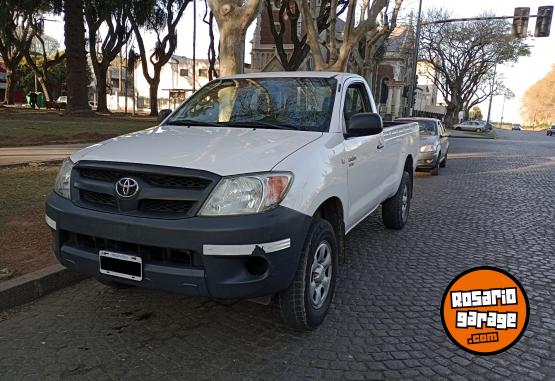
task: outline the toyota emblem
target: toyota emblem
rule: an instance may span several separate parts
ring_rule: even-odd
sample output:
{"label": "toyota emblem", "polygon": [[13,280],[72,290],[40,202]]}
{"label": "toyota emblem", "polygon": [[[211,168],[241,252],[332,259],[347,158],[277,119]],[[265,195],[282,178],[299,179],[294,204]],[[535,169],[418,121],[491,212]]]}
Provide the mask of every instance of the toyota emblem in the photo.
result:
{"label": "toyota emblem", "polygon": [[138,193],[139,189],[139,184],[134,178],[125,177],[118,180],[116,184],[116,191],[117,195],[123,198],[130,198],[134,196]]}

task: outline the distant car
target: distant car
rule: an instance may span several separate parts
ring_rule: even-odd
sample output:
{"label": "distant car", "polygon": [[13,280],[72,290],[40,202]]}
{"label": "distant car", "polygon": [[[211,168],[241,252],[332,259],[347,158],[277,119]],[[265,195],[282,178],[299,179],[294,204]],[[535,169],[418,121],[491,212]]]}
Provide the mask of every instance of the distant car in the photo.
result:
{"label": "distant car", "polygon": [[522,128],[521,124],[512,124],[512,130],[520,130],[518,131],[522,130]]}
{"label": "distant car", "polygon": [[56,101],[56,103],[61,104],[67,104],[67,96],[59,96]]}
{"label": "distant car", "polygon": [[428,171],[434,176],[439,174],[439,167],[446,167],[449,144],[448,135],[443,124],[440,120],[433,118],[427,118],[416,117],[412,118],[398,118],[397,121],[411,122],[415,122],[419,124],[420,147],[417,162],[417,171]]}
{"label": "distant car", "polygon": [[459,124],[456,124],[454,127],[455,130],[462,130],[478,132],[482,132],[486,130],[486,127],[485,122],[481,121],[474,121],[468,120],[470,121],[465,121]]}
{"label": "distant car", "polygon": [[548,136],[552,136],[555,135],[555,124],[552,124],[547,130],[547,134]]}

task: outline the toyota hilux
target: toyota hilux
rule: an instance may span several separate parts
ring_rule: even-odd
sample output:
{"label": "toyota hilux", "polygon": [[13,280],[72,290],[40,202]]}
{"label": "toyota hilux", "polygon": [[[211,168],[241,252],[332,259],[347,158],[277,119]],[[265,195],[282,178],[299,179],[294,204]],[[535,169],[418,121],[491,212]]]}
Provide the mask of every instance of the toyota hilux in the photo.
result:
{"label": "toyota hilux", "polygon": [[91,276],[110,286],[139,286],[184,294],[227,299],[265,298],[276,302],[285,321],[296,328],[312,329],[321,324],[328,311],[337,282],[339,257],[343,255],[345,235],[380,206],[383,222],[387,228],[400,229],[407,223],[413,191],[413,177],[419,148],[418,125],[412,122],[383,122],[378,113],[368,85],[362,77],[349,73],[290,72],[235,75],[213,80],[199,90],[155,127],[107,140],[78,151],[64,162],[56,179],[54,190],[46,202],[46,221],[53,233],[53,247],[58,260],[66,267]]}

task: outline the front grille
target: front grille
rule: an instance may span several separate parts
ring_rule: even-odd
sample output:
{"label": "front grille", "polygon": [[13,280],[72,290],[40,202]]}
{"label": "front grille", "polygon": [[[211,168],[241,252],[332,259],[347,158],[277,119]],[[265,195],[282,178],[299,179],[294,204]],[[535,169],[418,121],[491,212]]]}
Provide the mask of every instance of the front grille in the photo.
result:
{"label": "front grille", "polygon": [[114,182],[125,176],[123,172],[114,171],[110,170],[103,170],[91,168],[84,168],[80,170],[80,177],[101,181]]}
{"label": "front grille", "polygon": [[141,257],[144,263],[159,264],[176,267],[203,268],[202,259],[202,255],[196,251],[176,249],[137,244],[85,235],[66,231],[62,231],[62,245],[65,245],[93,253],[97,253],[101,250],[112,251],[125,254],[134,255]]}
{"label": "front grille", "polygon": [[[139,164],[103,162],[81,161],[76,166],[72,174],[73,192],[73,200],[77,205],[91,209],[142,217],[165,218],[187,218],[196,214],[220,178],[221,177],[205,171]],[[127,198],[118,196],[116,190],[116,182],[125,177],[131,177],[139,183],[139,191],[135,196]]]}
{"label": "front grille", "polygon": [[116,207],[117,203],[116,198],[112,195],[84,190],[80,190],[79,194],[81,200],[87,203],[94,204],[111,207]]}
{"label": "front grille", "polygon": [[152,175],[147,176],[147,180],[150,184],[162,187],[174,188],[197,189],[203,189],[207,187],[210,183],[210,181],[205,179],[185,177]]}
{"label": "front grille", "polygon": [[193,201],[171,200],[149,199],[145,199],[141,201],[140,209],[144,211],[150,212],[163,213],[186,213],[190,210],[194,203]]}
{"label": "front grille", "polygon": [[[142,174],[141,177],[147,182],[152,185],[160,187],[169,188],[200,189],[205,189],[212,181],[200,178],[150,174]],[[85,168],[80,171],[81,177],[94,180],[110,182],[114,183],[121,178],[130,175],[130,174],[124,172],[111,170],[103,170],[97,169]]]}

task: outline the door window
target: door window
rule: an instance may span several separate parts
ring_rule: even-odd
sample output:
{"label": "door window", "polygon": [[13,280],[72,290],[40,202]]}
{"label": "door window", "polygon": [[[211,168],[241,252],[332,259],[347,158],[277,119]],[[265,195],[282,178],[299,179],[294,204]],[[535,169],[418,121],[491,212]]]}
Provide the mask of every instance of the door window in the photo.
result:
{"label": "door window", "polygon": [[351,85],[347,88],[345,96],[344,111],[345,125],[348,126],[349,121],[352,116],[358,113],[367,112],[371,112],[369,101],[364,87],[361,83],[357,83]]}

